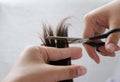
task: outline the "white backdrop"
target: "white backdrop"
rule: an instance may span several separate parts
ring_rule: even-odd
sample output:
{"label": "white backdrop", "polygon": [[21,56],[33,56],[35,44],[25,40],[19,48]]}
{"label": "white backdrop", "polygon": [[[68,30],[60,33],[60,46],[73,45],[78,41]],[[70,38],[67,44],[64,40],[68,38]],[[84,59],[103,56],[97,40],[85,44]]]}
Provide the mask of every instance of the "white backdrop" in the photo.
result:
{"label": "white backdrop", "polygon": [[[15,62],[17,57],[24,48],[27,45],[32,44],[36,45],[41,44],[41,42],[39,38],[39,35],[42,34],[42,27],[41,29],[42,22],[45,22],[50,24],[55,27],[60,20],[66,17],[70,16],[74,16],[72,19],[68,20],[72,25],[69,30],[69,34],[70,36],[81,37],[82,35],[83,30],[84,26],[83,17],[86,13],[94,9],[107,3],[112,0],[0,0],[0,80],[7,74],[11,67]],[[88,57],[84,49],[83,50],[83,57],[80,59],[76,61],[73,61],[73,63],[83,65],[87,67],[88,71],[86,75],[75,79],[75,82],[106,82],[108,78],[112,77],[112,75],[113,75],[117,65],[118,65],[119,59],[119,55],[113,58],[107,57],[101,57],[101,64],[99,64],[99,65],[94,62]],[[75,46],[82,47],[82,45],[72,45],[70,46]],[[116,54],[120,54],[119,52]]]}

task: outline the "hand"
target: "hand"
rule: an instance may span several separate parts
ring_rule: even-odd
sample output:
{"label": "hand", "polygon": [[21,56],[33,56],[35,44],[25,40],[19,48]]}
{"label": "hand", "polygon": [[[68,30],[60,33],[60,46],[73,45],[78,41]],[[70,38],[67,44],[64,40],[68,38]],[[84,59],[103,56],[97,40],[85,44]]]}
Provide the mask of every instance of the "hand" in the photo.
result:
{"label": "hand", "polygon": [[82,55],[81,48],[63,48],[59,49],[55,48],[35,46],[32,46],[28,47],[22,52],[15,65],[10,72],[5,78],[3,81],[4,82],[55,82],[68,79],[72,79],[72,78],[80,76],[85,74],[86,72],[86,68],[82,66],[77,65],[63,66],[57,66],[46,64],[50,61],[55,61],[63,59],[70,57],[73,59],[77,59],[81,57]]}
{"label": "hand", "polygon": [[[98,35],[102,33],[107,29],[109,29],[120,28],[120,0],[116,0],[114,1],[113,1],[101,7],[96,9],[89,13],[85,16],[85,27],[83,37],[86,38]],[[120,50],[120,48],[117,44],[119,40],[120,36],[120,33],[116,33],[112,34],[108,37],[106,41],[105,46],[100,48],[101,54],[104,56],[113,56],[111,57],[115,56],[115,51]],[[100,61],[99,57],[94,48],[88,45],[84,45],[86,49],[86,50],[91,58],[94,59],[98,64]],[[100,40],[99,41],[100,43]]]}

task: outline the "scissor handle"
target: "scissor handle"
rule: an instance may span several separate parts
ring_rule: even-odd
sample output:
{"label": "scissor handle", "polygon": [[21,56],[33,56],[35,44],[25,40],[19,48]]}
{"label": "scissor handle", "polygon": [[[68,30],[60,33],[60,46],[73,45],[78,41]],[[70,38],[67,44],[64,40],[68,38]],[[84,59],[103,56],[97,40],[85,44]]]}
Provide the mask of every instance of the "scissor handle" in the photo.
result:
{"label": "scissor handle", "polygon": [[91,46],[96,48],[96,51],[100,52],[99,47],[100,49],[100,47],[105,45],[105,42],[96,43],[94,42],[87,42],[84,44],[87,44]]}
{"label": "scissor handle", "polygon": [[90,36],[89,40],[96,40],[100,39],[107,38],[111,33],[120,32],[120,28],[115,28],[117,29],[113,29],[109,31],[108,32],[97,36],[91,37]]}

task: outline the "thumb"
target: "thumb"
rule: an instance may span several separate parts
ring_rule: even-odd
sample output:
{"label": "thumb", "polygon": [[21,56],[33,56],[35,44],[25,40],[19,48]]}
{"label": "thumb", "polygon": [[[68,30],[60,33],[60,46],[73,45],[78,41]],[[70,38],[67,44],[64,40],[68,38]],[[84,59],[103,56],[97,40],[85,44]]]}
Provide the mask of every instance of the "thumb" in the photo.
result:
{"label": "thumb", "polygon": [[53,78],[57,80],[55,81],[59,81],[71,79],[85,74],[86,72],[86,68],[82,66],[70,65],[72,66],[54,66],[53,69],[54,67],[54,72],[52,73],[53,75],[51,76],[55,76]]}
{"label": "thumb", "polygon": [[[112,33],[112,34],[108,36],[105,46],[105,47],[107,51],[112,53],[117,50],[120,50],[120,47],[117,45],[120,38],[120,32],[115,32],[117,33]],[[118,27],[120,30],[120,23],[119,23],[117,19],[117,21],[111,20],[110,23],[109,27],[110,26],[109,28],[112,29],[114,29]]]}
{"label": "thumb", "polygon": [[[112,34],[108,36],[105,46],[106,50],[109,52],[114,53],[114,51],[119,50],[120,50],[120,47],[117,45],[120,38],[120,32],[115,32],[117,33],[112,33]],[[117,17],[112,17],[109,22],[109,29],[113,29],[118,28],[120,29],[120,23],[119,22],[120,20],[116,18]],[[115,20],[117,19],[117,21]]]}
{"label": "thumb", "polygon": [[109,36],[108,37],[106,43],[106,45],[105,46],[107,51],[112,53],[117,50],[120,50],[120,47],[117,45],[120,37],[120,34],[118,33],[114,33]]}

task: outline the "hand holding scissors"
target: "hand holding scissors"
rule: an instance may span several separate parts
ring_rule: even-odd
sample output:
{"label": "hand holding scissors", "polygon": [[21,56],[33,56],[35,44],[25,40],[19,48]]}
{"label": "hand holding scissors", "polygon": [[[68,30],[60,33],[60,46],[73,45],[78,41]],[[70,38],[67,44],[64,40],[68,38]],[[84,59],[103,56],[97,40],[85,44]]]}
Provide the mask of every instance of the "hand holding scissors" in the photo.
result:
{"label": "hand holding scissors", "polygon": [[49,39],[64,40],[68,40],[66,41],[70,44],[73,44],[78,43],[87,44],[95,48],[97,52],[101,53],[107,56],[109,53],[107,54],[104,54],[105,53],[99,48],[104,47],[105,43],[106,42],[98,41],[95,40],[99,40],[107,38],[110,34],[114,33],[119,32],[120,32],[120,29],[116,28],[117,29],[113,29],[103,34],[92,37],[88,38],[82,38],[68,37],[54,36],[48,36]]}

